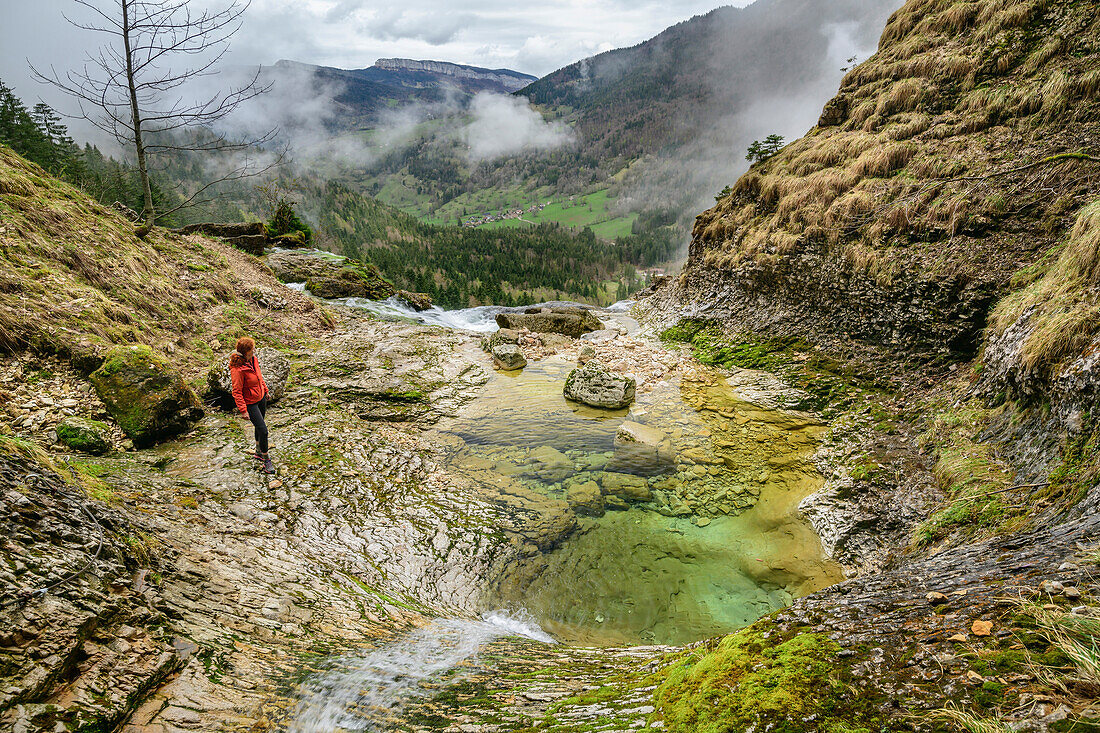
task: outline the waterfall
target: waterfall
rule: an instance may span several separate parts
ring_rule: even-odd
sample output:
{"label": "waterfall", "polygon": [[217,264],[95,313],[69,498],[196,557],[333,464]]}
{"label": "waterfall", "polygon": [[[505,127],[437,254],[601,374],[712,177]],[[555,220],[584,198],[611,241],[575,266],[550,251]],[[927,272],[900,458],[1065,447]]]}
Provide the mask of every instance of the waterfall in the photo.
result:
{"label": "waterfall", "polygon": [[333,733],[337,731],[380,731],[388,729],[407,702],[430,695],[434,688],[433,682],[443,673],[476,654],[490,641],[505,636],[520,636],[547,643],[555,643],[529,616],[498,611],[485,614],[482,620],[438,619],[398,640],[361,655],[340,657],[332,661],[331,668],[303,684],[298,707],[288,729],[289,733]]}

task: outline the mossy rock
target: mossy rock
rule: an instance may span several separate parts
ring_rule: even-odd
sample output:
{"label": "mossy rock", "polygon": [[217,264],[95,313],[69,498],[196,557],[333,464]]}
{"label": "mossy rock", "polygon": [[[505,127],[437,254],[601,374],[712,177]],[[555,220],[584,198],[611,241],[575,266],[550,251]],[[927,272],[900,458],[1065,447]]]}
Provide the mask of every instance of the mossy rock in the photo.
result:
{"label": "mossy rock", "polygon": [[114,348],[106,354],[103,365],[89,376],[93,386],[109,412],[136,447],[147,447],[160,441],[188,431],[204,414],[200,399],[191,387],[147,346],[127,346]]}
{"label": "mossy rock", "polygon": [[76,417],[67,417],[57,427],[58,440],[65,445],[75,450],[93,455],[101,455],[110,451],[112,446],[110,427],[103,422]]}
{"label": "mossy rock", "polygon": [[375,300],[385,299],[394,295],[396,291],[392,285],[383,278],[375,266],[366,264],[365,266],[345,266],[319,273],[308,280],[306,286],[310,293],[321,298],[360,297]]}

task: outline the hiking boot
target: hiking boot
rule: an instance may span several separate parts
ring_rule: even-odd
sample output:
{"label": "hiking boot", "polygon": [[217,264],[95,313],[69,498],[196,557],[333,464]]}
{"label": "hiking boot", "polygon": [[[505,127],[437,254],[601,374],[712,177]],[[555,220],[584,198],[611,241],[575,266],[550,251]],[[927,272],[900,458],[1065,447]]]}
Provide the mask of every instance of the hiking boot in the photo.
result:
{"label": "hiking boot", "polygon": [[263,461],[262,472],[265,474],[272,475],[276,473],[275,468],[270,458],[268,457],[263,457]]}

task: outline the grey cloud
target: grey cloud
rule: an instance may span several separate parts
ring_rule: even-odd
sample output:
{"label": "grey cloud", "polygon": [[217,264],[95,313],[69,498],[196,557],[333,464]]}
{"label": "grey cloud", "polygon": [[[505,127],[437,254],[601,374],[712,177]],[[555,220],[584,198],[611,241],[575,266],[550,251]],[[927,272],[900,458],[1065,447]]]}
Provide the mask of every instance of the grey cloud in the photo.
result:
{"label": "grey cloud", "polygon": [[384,40],[418,39],[436,46],[446,44],[454,40],[458,33],[474,24],[477,17],[468,13],[433,13],[403,10],[398,12],[380,13],[360,24],[361,31],[372,37]]}

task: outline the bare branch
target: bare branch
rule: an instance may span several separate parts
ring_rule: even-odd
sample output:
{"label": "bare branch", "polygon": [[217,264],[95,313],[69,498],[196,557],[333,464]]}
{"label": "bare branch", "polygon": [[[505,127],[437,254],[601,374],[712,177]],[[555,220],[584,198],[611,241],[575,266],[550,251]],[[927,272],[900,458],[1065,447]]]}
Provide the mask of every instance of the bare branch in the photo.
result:
{"label": "bare branch", "polygon": [[[94,0],[71,0],[76,5],[90,12],[94,20],[79,21],[62,14],[76,28],[107,35],[112,40],[87,57],[81,67],[61,75],[51,67],[48,74],[30,66],[36,79],[60,89],[75,100],[80,113],[68,116],[84,119],[134,151],[144,191],[144,222],[138,233],[147,232],[158,217],[153,205],[146,154],[186,151],[204,153],[238,151],[267,144],[275,137],[276,129],[250,140],[232,141],[221,135],[211,134],[190,140],[169,137],[174,132],[190,129],[205,130],[237,109],[239,105],[271,88],[260,83],[259,68],[247,83],[190,101],[173,93],[194,79],[215,74],[215,67],[225,58],[231,38],[240,30],[251,1],[229,0],[224,8],[192,10],[191,0],[116,0],[109,10]],[[241,168],[202,187],[181,206],[190,205],[200,193],[221,182],[245,175]],[[146,143],[144,135],[156,136]],[[275,166],[283,161],[279,154]]]}

